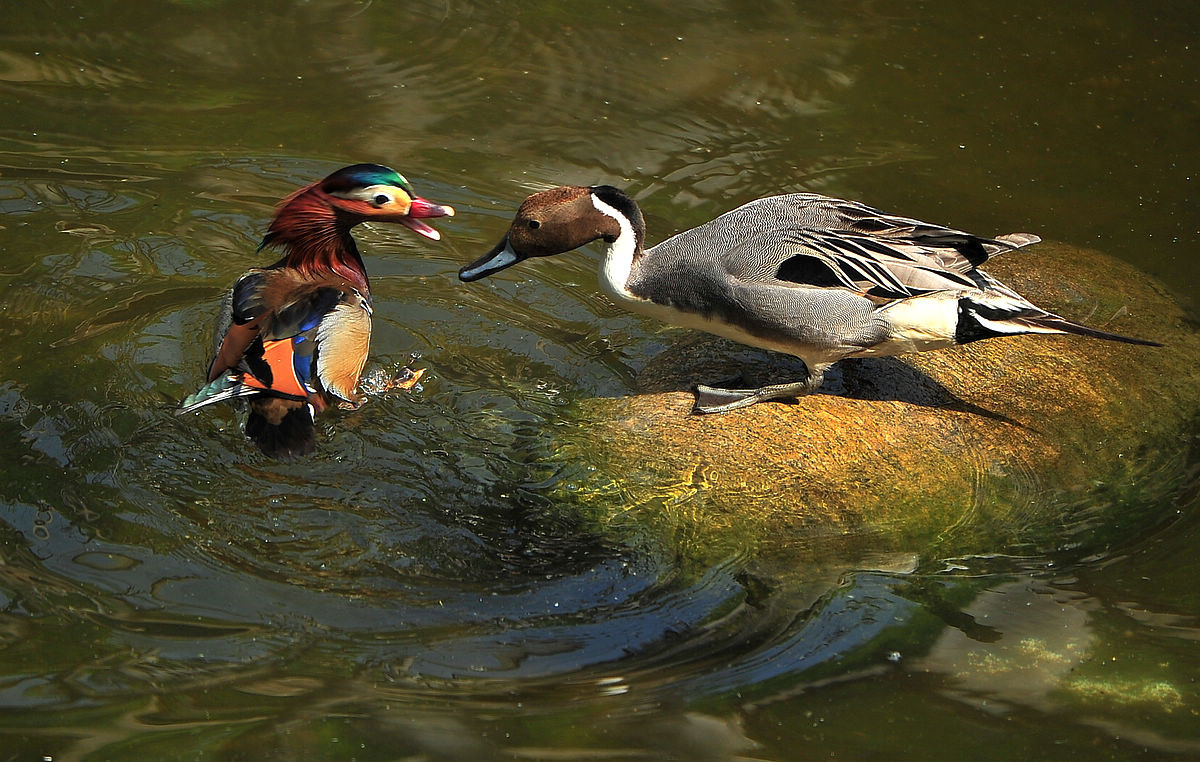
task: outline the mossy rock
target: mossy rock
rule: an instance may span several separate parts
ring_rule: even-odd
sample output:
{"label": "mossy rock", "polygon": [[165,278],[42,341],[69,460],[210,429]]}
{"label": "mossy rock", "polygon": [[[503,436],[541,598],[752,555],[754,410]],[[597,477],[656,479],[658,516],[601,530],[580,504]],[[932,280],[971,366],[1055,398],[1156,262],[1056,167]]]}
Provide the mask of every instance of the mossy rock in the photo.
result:
{"label": "mossy rock", "polygon": [[[678,343],[655,358],[641,371],[635,396],[583,401],[583,424],[569,438],[576,455],[596,470],[590,493],[626,518],[667,522],[711,546],[727,533],[780,546],[814,544],[814,538],[872,535],[874,550],[927,548],[934,541],[947,554],[1062,539],[1064,522],[1084,521],[1115,533],[1130,522],[1126,510],[1157,510],[1182,487],[1200,416],[1200,336],[1164,287],[1128,265],[1096,252],[1046,243],[996,259],[985,268],[1042,307],[1099,328],[1164,342],[1156,348],[1071,336],[1020,336],[903,357],[843,361],[828,373],[822,391],[791,404],[767,403],[721,415],[691,415],[693,383],[718,381],[745,371],[755,384],[796,379],[804,366],[797,360],[700,334],[681,332]],[[1103,542],[1104,531],[1091,533],[1091,542]],[[1097,523],[1097,505],[1107,515]]]}

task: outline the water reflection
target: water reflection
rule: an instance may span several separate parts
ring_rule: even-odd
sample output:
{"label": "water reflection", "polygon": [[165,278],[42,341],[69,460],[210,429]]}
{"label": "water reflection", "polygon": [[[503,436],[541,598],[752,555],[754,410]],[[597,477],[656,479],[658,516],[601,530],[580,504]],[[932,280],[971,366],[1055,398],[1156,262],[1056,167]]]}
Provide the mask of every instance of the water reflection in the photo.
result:
{"label": "water reflection", "polygon": [[[1143,148],[1105,168],[1117,187],[1167,187],[1146,207],[1099,187],[1089,155],[1112,155],[1088,130],[1053,127],[1077,108],[1033,109],[1062,100],[1062,81],[1033,52],[1073,45],[1042,5],[991,10],[849,7],[812,9],[792,3],[705,2],[681,16],[675,4],[580,8],[527,3],[400,5],[336,1],[283,4],[188,3],[13,6],[0,33],[0,213],[0,323],[7,339],[0,388],[0,703],[14,756],[168,758],[190,753],[235,758],[364,757],[786,759],[912,749],[970,757],[986,742],[1015,758],[1072,745],[1124,755],[1126,737],[1159,752],[1194,753],[1195,671],[1194,521],[1135,544],[1172,509],[1187,511],[1187,442],[1171,474],[1139,484],[1139,502],[1097,487],[1088,506],[1068,506],[1060,527],[981,532],[987,511],[972,512],[932,548],[886,536],[806,532],[765,542],[699,531],[705,474],[637,496],[602,484],[555,441],[580,423],[572,405],[583,397],[634,393],[642,367],[684,337],[619,311],[596,292],[592,260],[534,263],[531,278],[499,278],[465,291],[453,279],[456,268],[493,242],[525,192],[567,182],[620,182],[645,205],[655,237],[695,224],[756,195],[800,188],[834,193],[975,229],[1007,229],[1043,209],[1038,230],[1083,244],[1097,239],[1192,288],[1193,262],[1152,246],[1191,220],[1170,169],[1147,182]],[[233,411],[179,420],[171,410],[204,370],[219,294],[249,264],[271,207],[283,193],[353,159],[393,161],[423,194],[461,209],[438,247],[383,229],[361,232],[377,302],[372,366],[387,369],[415,360],[430,370],[418,394],[384,395],[324,426],[320,456],[297,464],[266,463],[240,441]],[[1152,95],[1178,86],[1187,59],[1175,52],[1130,58],[1121,75],[1088,78],[1109,113],[1137,105],[1164,126],[1163,145],[1188,145],[1191,110],[1155,107]],[[1019,146],[1010,153],[958,149],[962,133]],[[1131,25],[1119,10],[1088,9],[1092,31]],[[1037,112],[1038,130],[995,115],[997,91],[1004,90],[1008,113]],[[975,547],[981,536],[1011,539],[1028,557],[1012,560],[1013,547]],[[1036,499],[1039,486],[1014,473],[1013,489]],[[1004,45],[987,49],[980,36],[1009,29]],[[1177,19],[1161,33],[1185,36],[1195,22]],[[1119,145],[1146,143],[1136,124]]]}

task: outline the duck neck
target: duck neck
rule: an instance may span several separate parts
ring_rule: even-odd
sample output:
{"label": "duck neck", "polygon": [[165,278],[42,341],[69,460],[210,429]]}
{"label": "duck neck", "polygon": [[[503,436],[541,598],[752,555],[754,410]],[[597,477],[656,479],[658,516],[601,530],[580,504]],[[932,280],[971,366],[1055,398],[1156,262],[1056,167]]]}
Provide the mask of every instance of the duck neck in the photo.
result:
{"label": "duck neck", "polygon": [[368,280],[363,261],[350,231],[358,221],[338,212],[323,196],[322,192],[314,185],[297,192],[283,202],[259,248],[278,245],[284,249],[284,256],[278,265],[295,269],[306,277],[315,278],[331,274],[344,279],[365,294],[368,290]]}
{"label": "duck neck", "polygon": [[592,203],[599,212],[615,222],[614,234],[601,237],[606,244],[600,275],[600,282],[610,296],[624,300],[635,298],[629,287],[632,274],[643,254],[644,226],[643,218],[635,202],[621,193],[621,206],[611,203],[593,191],[591,195]]}

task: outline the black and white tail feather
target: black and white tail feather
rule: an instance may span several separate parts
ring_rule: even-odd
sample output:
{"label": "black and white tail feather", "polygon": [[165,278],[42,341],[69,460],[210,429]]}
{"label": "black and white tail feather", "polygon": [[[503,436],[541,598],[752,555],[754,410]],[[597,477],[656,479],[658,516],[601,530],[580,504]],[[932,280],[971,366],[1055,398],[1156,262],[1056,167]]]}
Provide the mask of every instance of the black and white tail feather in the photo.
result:
{"label": "black and white tail feather", "polygon": [[[981,291],[964,295],[959,298],[959,321],[955,341],[960,344],[987,338],[1035,333],[1044,334],[1071,334],[1144,346],[1163,346],[1159,343],[1105,331],[1071,321],[1036,306],[1007,286],[983,271],[976,270],[972,273],[980,279]],[[1042,238],[1030,233],[1014,233],[996,237],[995,242],[1014,249],[1040,242]],[[989,252],[989,257],[1000,253],[1001,249]]]}
{"label": "black and white tail feather", "polygon": [[1039,308],[1005,288],[1003,292],[991,290],[961,295],[958,300],[959,315],[955,339],[959,345],[987,338],[1035,333],[1046,334],[1071,334],[1144,346],[1163,346],[1157,342],[1117,334],[1076,323]]}
{"label": "black and white tail feather", "polygon": [[[825,263],[845,286],[862,289],[864,283],[872,285],[868,292],[880,297],[900,300],[954,287],[969,289],[958,297],[958,314],[954,343],[963,344],[987,338],[1028,334],[1070,334],[1146,346],[1161,346],[1160,343],[1116,334],[1076,323],[1038,307],[998,280],[975,266],[999,254],[1041,242],[1041,237],[1028,233],[1011,233],[987,239],[931,226],[924,232],[911,227],[890,229],[887,235],[919,246],[909,253],[903,245],[842,236],[825,241],[837,247],[835,258]],[[944,255],[919,243],[954,247],[955,255]],[[899,302],[890,302],[879,309],[886,310]],[[975,250],[979,256],[968,257]]]}

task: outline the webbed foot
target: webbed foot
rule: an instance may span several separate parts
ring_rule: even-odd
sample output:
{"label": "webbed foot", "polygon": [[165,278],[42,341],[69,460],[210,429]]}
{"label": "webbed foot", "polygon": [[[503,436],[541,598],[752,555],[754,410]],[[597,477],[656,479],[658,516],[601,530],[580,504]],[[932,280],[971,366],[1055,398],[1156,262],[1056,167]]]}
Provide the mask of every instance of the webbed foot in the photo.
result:
{"label": "webbed foot", "polygon": [[379,390],[384,392],[396,390],[410,390],[417,385],[427,370],[426,368],[420,368],[416,369],[404,367],[399,370],[396,375],[384,380],[382,388]]}
{"label": "webbed foot", "polygon": [[394,373],[390,373],[382,368],[378,368],[364,375],[360,381],[359,389],[364,395],[371,396],[387,393],[396,390],[408,391],[414,388],[422,378],[427,369],[423,368],[414,369],[406,366],[400,368]]}
{"label": "webbed foot", "polygon": [[699,384],[695,387],[696,401],[692,412],[700,414],[724,413],[765,401],[800,397],[815,392],[823,382],[823,372],[817,372],[800,382],[770,385],[754,389],[732,389],[715,387]]}

